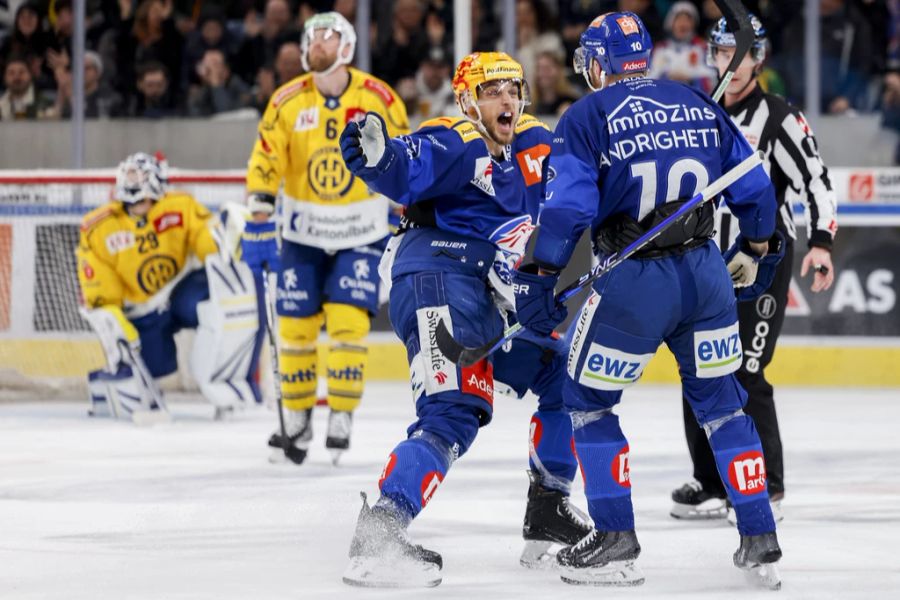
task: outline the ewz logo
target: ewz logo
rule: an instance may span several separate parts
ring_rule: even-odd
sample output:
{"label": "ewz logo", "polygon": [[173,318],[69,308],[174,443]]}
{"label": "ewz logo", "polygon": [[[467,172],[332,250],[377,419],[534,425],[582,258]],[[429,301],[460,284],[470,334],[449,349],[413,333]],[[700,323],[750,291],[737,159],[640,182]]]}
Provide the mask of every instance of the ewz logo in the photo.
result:
{"label": "ewz logo", "polygon": [[592,343],[587,353],[578,379],[579,383],[595,389],[610,390],[620,390],[633,384],[640,378],[644,369],[654,353],[642,354],[641,355],[629,353]]}
{"label": "ewz logo", "polygon": [[723,376],[734,372],[740,367],[743,355],[739,331],[737,322],[727,327],[708,331],[698,331],[694,333],[694,349],[696,368],[696,377],[701,378],[711,378]]}

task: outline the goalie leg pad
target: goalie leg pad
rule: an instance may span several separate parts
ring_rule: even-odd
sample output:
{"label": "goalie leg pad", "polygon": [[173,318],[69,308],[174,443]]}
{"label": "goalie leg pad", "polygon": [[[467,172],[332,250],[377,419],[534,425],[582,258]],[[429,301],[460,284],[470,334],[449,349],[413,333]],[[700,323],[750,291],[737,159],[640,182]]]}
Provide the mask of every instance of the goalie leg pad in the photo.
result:
{"label": "goalie leg pad", "polygon": [[[189,327],[189,315],[196,314],[197,329],[190,360],[191,369],[204,397],[217,407],[229,407],[252,404],[259,399],[259,391],[253,379],[257,359],[254,350],[260,330],[256,297],[256,288],[252,273],[247,265],[224,259],[216,253],[206,258],[205,277],[191,277],[197,285],[186,286],[173,293],[172,308],[184,314],[182,322]],[[198,301],[203,295],[199,285],[204,278],[208,283],[208,300]],[[190,311],[191,305],[196,307],[194,311]]]}
{"label": "goalie leg pad", "polygon": [[367,347],[362,343],[370,329],[370,318],[367,311],[358,307],[344,304],[327,303],[323,306],[326,322],[326,329],[330,338],[338,343],[332,346],[328,355],[326,366],[328,387],[327,400],[333,411],[353,411],[358,407],[363,393],[368,354]]}
{"label": "goalie leg pad", "polygon": [[150,410],[163,412],[159,404],[152,400],[145,400],[146,390],[141,378],[126,363],[120,363],[116,373],[103,369],[90,372],[88,376],[88,384],[91,403],[90,415],[95,416],[108,416],[119,419],[132,419],[133,415]]}

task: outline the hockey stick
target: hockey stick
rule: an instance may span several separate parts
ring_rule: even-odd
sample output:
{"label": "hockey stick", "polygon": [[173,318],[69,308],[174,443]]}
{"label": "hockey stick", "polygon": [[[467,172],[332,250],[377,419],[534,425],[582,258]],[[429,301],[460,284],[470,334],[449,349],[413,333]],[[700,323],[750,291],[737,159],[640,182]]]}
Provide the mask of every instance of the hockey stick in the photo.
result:
{"label": "hockey stick", "polygon": [[720,79],[711,95],[713,101],[718,102],[732,79],[736,70],[751,47],[755,36],[748,12],[739,0],[713,0],[724,16],[729,27],[734,32],[735,42],[735,51],[726,71]]}
{"label": "hockey stick", "polygon": [[274,334],[274,321],[275,307],[271,296],[269,279],[270,271],[268,263],[264,261],[262,265],[263,271],[263,282],[265,301],[266,328],[270,351],[271,366],[274,379],[275,394],[279,419],[282,449],[285,458],[289,458],[290,441],[286,433],[281,386],[281,379],[277,344]]}
{"label": "hockey stick", "polygon": [[[658,237],[662,233],[704,203],[720,194],[724,190],[751,170],[762,163],[760,154],[756,151],[685,203],[676,211],[622,250],[610,255],[556,295],[555,300],[557,304],[565,302]],[[466,347],[455,340],[442,319],[436,327],[435,335],[438,348],[448,359],[462,367],[470,366],[486,357],[523,332],[525,328],[518,322],[506,329],[502,335],[479,347]]]}

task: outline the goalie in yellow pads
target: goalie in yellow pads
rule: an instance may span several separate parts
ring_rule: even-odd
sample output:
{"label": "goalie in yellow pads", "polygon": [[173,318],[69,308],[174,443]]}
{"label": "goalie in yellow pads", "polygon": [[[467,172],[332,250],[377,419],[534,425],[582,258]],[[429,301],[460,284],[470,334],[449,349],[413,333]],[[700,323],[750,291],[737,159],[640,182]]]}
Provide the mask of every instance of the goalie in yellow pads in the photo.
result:
{"label": "goalie in yellow pads", "polygon": [[[379,283],[377,268],[388,233],[389,199],[370,191],[364,182],[354,177],[342,161],[338,137],[347,123],[364,117],[369,110],[384,115],[391,135],[408,134],[408,122],[403,102],[387,84],[350,66],[357,38],[349,22],[335,11],[316,15],[305,22],[301,41],[302,59],[308,72],[276,90],[260,122],[258,136],[248,164],[247,185],[249,207],[256,221],[247,224],[243,244],[244,259],[258,272],[279,262],[277,290],[280,348],[279,365],[284,412],[284,440],[280,430],[271,436],[269,445],[280,450],[294,463],[303,463],[312,437],[311,414],[317,398],[317,365],[316,343],[323,324],[332,342],[325,365],[330,412],[326,444],[336,458],[349,447],[352,416],[362,397],[367,365],[366,337],[378,305]],[[275,233],[275,198],[282,183],[282,246],[279,258],[271,242],[266,250],[254,251],[253,243],[265,244]]]}
{"label": "goalie in yellow pads", "polygon": [[178,366],[174,334],[182,328],[197,329],[189,366],[204,396],[218,409],[216,414],[259,401],[259,392],[254,379],[259,332],[255,290],[251,270],[243,263],[235,263],[220,248],[229,248],[222,230],[205,207],[185,192],[168,191],[165,165],[152,156],[140,152],[126,158],[119,166],[113,201],[89,213],[83,220],[77,253],[78,273],[84,306],[82,312],[98,335],[107,359],[107,366],[88,375],[93,413],[107,411],[113,416],[158,421],[167,417],[155,379],[175,372]]}

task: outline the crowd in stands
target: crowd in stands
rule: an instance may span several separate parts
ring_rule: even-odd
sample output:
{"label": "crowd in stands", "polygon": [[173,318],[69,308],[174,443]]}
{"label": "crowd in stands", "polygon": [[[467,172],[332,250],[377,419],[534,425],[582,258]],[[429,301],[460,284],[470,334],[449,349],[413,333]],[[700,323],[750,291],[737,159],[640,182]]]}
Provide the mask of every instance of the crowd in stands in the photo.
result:
{"label": "crowd in stands", "polygon": [[[303,21],[316,12],[335,9],[354,23],[357,0],[86,0],[85,113],[90,118],[202,117],[226,113],[260,114],[276,87],[303,73],[299,41]],[[706,64],[705,33],[721,15],[712,0],[516,0],[517,39],[513,54],[522,62],[529,79],[533,113],[557,115],[584,93],[584,82],[572,74],[571,59],[581,33],[597,15],[613,10],[630,10],[641,16],[656,42],[651,76],[676,79],[709,91],[718,77]],[[821,112],[835,114],[883,110],[886,125],[900,129],[900,0],[819,0],[821,15]],[[70,48],[74,21],[71,0],[0,0],[0,120],[68,118],[71,114],[72,82]],[[422,119],[453,111],[453,96],[449,81],[453,65],[453,0],[373,0],[371,30],[372,72],[395,87],[414,118]],[[744,0],[744,4],[759,16],[767,28],[771,49],[762,80],[765,88],[803,106],[805,85],[803,0]],[[477,50],[503,49],[498,0],[472,0],[473,47]]]}

